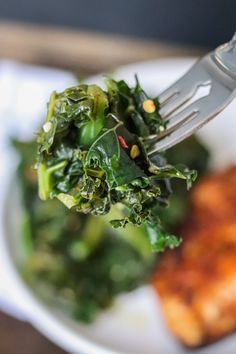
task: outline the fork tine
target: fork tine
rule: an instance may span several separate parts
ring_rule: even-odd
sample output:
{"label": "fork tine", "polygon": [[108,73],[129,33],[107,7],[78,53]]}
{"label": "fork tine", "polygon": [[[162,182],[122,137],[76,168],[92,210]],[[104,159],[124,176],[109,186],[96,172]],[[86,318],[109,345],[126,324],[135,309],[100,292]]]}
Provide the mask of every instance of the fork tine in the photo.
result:
{"label": "fork tine", "polygon": [[[210,96],[203,97],[195,102],[179,113],[178,118],[175,117],[178,122],[176,129],[174,128],[167,130],[167,134],[163,133],[159,140],[155,143],[150,152],[149,155],[152,155],[153,153],[165,150],[169,148],[183,140],[189,136],[195,131],[200,128],[212,118],[216,115],[231,101],[233,97],[227,87],[222,88],[221,84],[215,83],[212,89],[212,92]],[[191,116],[190,114],[191,112],[196,114]],[[218,96],[218,100],[214,99]],[[218,94],[220,91],[220,97]]]}
{"label": "fork tine", "polygon": [[173,115],[167,123],[166,125],[166,129],[164,130],[162,136],[160,137],[163,137],[167,135],[172,131],[178,127],[178,126],[183,124],[184,123],[188,120],[191,119],[197,115],[199,111],[196,106],[196,103],[201,103],[203,99],[199,99],[182,110],[178,113]]}
{"label": "fork tine", "polygon": [[[231,41],[219,47],[214,51],[207,54],[199,61],[181,78],[161,94],[159,96],[161,107],[160,113],[166,123],[166,129],[162,134],[155,137],[151,136],[147,139],[146,145],[150,147],[148,155],[151,155],[159,151],[165,150],[176,144],[192,134],[220,112],[225,107],[229,104],[236,95],[236,68],[235,64],[236,44],[236,33]],[[210,86],[207,94],[202,95],[203,92],[196,92],[199,86]],[[183,107],[179,109],[184,103],[187,103]]]}
{"label": "fork tine", "polygon": [[[160,102],[161,106],[166,104],[173,96],[181,91],[184,86],[183,86],[184,84],[186,88],[186,78],[188,81],[191,77],[193,72],[198,71],[199,71],[199,62],[203,60],[201,59],[200,61],[198,60],[193,64],[187,72],[178,79],[170,86],[158,95],[158,98]],[[191,82],[190,86],[194,85],[194,84],[196,80],[196,76],[194,81],[193,79],[193,85]],[[199,75],[198,78],[200,77]]]}
{"label": "fork tine", "polygon": [[158,139],[158,141],[162,139],[164,139],[164,137],[170,135],[173,131],[177,129],[181,126],[185,124],[190,120],[194,119],[198,114],[199,112],[195,109],[185,109],[183,115],[181,111],[181,113],[174,117],[175,119],[171,121],[169,125],[167,125],[165,130],[159,134]]}
{"label": "fork tine", "polygon": [[[181,92],[176,92],[172,98],[168,100],[165,104],[161,106],[160,113],[162,117],[164,120],[168,118],[175,110],[179,108],[185,103],[193,97],[197,89],[196,85],[195,87],[190,88],[192,89],[186,87],[181,90]],[[182,85],[181,83],[178,84]]]}
{"label": "fork tine", "polygon": [[197,90],[199,86],[205,85],[209,83],[209,76],[206,72],[204,68],[200,65],[199,66],[200,62],[204,60],[204,57],[201,61],[197,61],[190,70],[186,72],[183,76],[158,96],[161,106],[160,115],[165,119],[175,110],[181,106],[193,97]]}
{"label": "fork tine", "polygon": [[194,97],[197,92],[199,88],[210,85],[210,80],[201,81],[197,81],[193,82],[193,80],[186,82],[185,78],[184,77],[184,81],[180,83],[182,85],[181,92],[180,92],[174,96],[176,97],[169,101],[161,107],[160,113],[162,117],[164,120],[168,120],[170,116],[172,116],[174,112],[180,108]]}
{"label": "fork tine", "polygon": [[[176,96],[181,92],[183,87],[188,85],[187,82],[189,83],[190,83],[189,79],[194,69],[194,72],[197,65],[196,62],[187,72],[170,86],[158,95],[158,97],[161,107],[165,105],[170,101],[175,98],[177,98],[174,96]],[[194,83],[195,80],[193,81],[193,86],[194,84]],[[192,87],[192,84],[190,84],[191,85]]]}

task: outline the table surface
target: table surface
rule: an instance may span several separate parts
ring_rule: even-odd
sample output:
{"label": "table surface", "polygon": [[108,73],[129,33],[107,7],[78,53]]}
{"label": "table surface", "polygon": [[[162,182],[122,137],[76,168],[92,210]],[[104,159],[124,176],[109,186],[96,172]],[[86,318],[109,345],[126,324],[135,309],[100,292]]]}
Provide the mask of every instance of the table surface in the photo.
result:
{"label": "table surface", "polygon": [[[18,23],[0,22],[0,59],[8,58],[37,65],[44,65],[62,68],[72,70],[81,75],[87,75],[97,73],[101,71],[110,71],[118,66],[134,62],[154,59],[166,57],[187,56],[198,56],[204,53],[204,49],[179,46],[156,42],[101,34],[54,27],[43,27]],[[31,325],[17,320],[6,315],[0,312],[0,353],[9,354],[23,353],[26,354],[39,354],[43,353],[52,354],[61,354],[66,353],[51,343],[34,329]]]}
{"label": "table surface", "polygon": [[25,25],[18,23],[0,22],[0,58],[13,58],[17,60],[29,63],[61,67],[88,74],[111,70],[121,65],[135,62],[166,57],[187,56],[198,56],[203,53],[206,49],[193,47],[179,46],[175,44],[169,44],[152,41],[142,40],[134,38],[100,34],[95,32],[90,32],[74,30],[65,28],[49,27],[43,27],[32,25]]}
{"label": "table surface", "polygon": [[43,354],[41,353],[50,354],[65,354],[67,353],[50,342],[38,332],[30,325],[28,324],[12,318],[0,312],[0,354],[14,354],[18,353],[21,354]]}

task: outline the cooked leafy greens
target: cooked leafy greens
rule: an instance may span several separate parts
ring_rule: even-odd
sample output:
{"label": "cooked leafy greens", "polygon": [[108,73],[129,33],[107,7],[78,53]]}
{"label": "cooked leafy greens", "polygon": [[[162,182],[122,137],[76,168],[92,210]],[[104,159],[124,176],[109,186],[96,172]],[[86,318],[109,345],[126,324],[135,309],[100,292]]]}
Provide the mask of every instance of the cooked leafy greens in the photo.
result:
{"label": "cooked leafy greens", "polygon": [[174,178],[186,180],[188,189],[196,177],[196,172],[185,167],[170,165],[163,154],[157,154],[151,159],[148,155],[149,144],[148,136],[154,134],[159,135],[165,128],[165,124],[159,113],[159,102],[157,98],[152,99],[143,91],[136,77],[136,84],[134,88],[130,88],[124,80],[118,81],[109,78],[105,80],[107,92],[95,85],[80,85],[67,89],[61,93],[53,93],[49,102],[46,120],[38,136],[38,160],[37,167],[40,198],[44,200],[55,197],[69,208],[81,213],[95,215],[106,215],[114,228],[125,227],[128,223],[139,227],[143,224],[146,229],[151,243],[154,250],[163,251],[166,247],[173,248],[179,245],[180,241],[177,237],[165,231],[162,225],[158,208],[168,206],[168,201],[172,191],[170,181]]}
{"label": "cooked leafy greens", "polygon": [[17,174],[22,196],[23,215],[22,224],[22,240],[25,257],[25,262],[22,272],[25,279],[42,298],[52,303],[82,322],[92,322],[100,310],[109,306],[116,295],[132,290],[148,281],[155,259],[149,244],[145,229],[142,225],[139,229],[132,225],[128,225],[127,228],[113,229],[110,225],[106,215],[101,217],[81,214],[73,210],[66,209],[57,199],[50,199],[45,202],[41,201],[38,196],[36,171],[32,168],[37,148],[35,142],[24,142],[14,141],[14,146],[20,157],[20,161]]}
{"label": "cooked leafy greens", "polygon": [[[71,316],[83,322],[90,322],[94,320],[97,314],[111,304],[115,296],[123,292],[129,291],[148,281],[159,255],[152,252],[148,241],[146,229],[144,225],[137,227],[130,224],[123,228],[113,229],[109,223],[110,217],[118,218],[121,211],[113,207],[111,213],[101,216],[85,215],[66,208],[56,198],[43,201],[38,198],[36,172],[33,168],[37,147],[35,142],[27,142],[13,141],[14,147],[20,158],[17,176],[22,196],[23,217],[22,222],[22,241],[25,257],[25,263],[22,271],[25,279],[35,291],[47,301],[58,307]],[[175,192],[171,197],[171,202],[168,208],[157,207],[157,212],[161,217],[164,227],[170,234],[174,232],[183,219],[187,208],[189,194],[181,180],[175,179],[173,187]],[[181,155],[181,161],[191,167],[196,166],[200,175],[207,170],[208,154],[204,148],[195,138],[191,137],[166,153],[168,160],[172,163],[176,163]]]}

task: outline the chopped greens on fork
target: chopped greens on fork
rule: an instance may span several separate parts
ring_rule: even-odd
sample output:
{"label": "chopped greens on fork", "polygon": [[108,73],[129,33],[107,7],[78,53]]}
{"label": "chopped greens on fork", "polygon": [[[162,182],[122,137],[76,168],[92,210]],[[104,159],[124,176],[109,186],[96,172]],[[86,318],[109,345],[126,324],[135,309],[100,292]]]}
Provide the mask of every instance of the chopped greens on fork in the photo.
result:
{"label": "chopped greens on fork", "polygon": [[110,78],[105,79],[107,92],[95,85],[80,85],[67,89],[61,93],[53,93],[49,102],[46,121],[38,135],[38,160],[37,164],[39,191],[40,199],[57,198],[67,207],[82,213],[102,216],[108,218],[113,227],[125,227],[128,222],[138,227],[145,224],[153,250],[162,251],[167,247],[173,248],[179,245],[180,241],[177,237],[166,232],[162,225],[158,212],[159,208],[168,206],[168,199],[172,192],[171,185],[171,178],[186,179],[188,189],[196,178],[196,171],[190,170],[185,166],[173,166],[168,163],[163,153],[148,157],[148,136],[161,133],[165,129],[165,125],[159,113],[159,102],[157,98],[152,99],[145,93],[136,76],[136,84],[134,88],[129,87],[125,81],[116,81]]}

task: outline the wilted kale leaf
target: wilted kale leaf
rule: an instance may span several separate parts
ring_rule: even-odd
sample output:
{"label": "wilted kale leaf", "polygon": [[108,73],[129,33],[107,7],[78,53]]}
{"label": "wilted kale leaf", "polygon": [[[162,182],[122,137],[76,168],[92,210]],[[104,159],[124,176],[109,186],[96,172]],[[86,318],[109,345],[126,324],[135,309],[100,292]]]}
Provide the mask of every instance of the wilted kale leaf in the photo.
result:
{"label": "wilted kale leaf", "polygon": [[[38,171],[39,193],[42,200],[56,197],[69,208],[86,214],[99,215],[107,214],[111,216],[111,223],[113,227],[124,227],[128,222],[138,226],[145,224],[154,250],[163,251],[166,247],[175,248],[179,243],[178,238],[165,232],[162,226],[157,211],[157,207],[167,207],[168,199],[172,191],[170,182],[172,178],[185,179],[189,188],[197,173],[185,167],[178,168],[169,164],[163,154],[157,154],[152,159],[148,157],[148,143],[144,140],[151,134],[158,134],[165,129],[165,125],[159,113],[159,103],[157,98],[152,99],[144,92],[136,77],[136,84],[134,88],[130,88],[124,81],[116,81],[112,79],[106,79],[107,92],[95,85],[81,85],[67,89],[61,93],[53,93],[48,106],[48,113],[41,131],[38,135]],[[117,219],[112,218],[114,208],[118,208],[121,217]]]}

